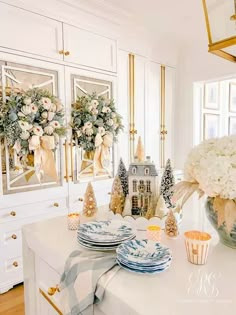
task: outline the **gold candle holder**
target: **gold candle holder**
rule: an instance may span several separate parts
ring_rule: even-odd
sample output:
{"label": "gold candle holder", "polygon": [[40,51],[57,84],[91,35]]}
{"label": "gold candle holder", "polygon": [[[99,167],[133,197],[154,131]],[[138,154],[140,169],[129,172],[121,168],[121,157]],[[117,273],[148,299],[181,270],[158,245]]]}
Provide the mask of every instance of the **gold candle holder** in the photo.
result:
{"label": "gold candle holder", "polygon": [[211,235],[205,232],[195,231],[188,231],[184,233],[185,239],[185,243],[188,261],[194,264],[198,265],[202,265],[206,263],[208,255],[211,238]]}
{"label": "gold candle holder", "polygon": [[156,225],[151,225],[147,227],[146,235],[148,240],[152,240],[156,242],[160,242],[161,240],[161,227]]}
{"label": "gold candle holder", "polygon": [[79,225],[80,220],[80,216],[79,213],[71,213],[67,215],[68,230],[77,230]]}

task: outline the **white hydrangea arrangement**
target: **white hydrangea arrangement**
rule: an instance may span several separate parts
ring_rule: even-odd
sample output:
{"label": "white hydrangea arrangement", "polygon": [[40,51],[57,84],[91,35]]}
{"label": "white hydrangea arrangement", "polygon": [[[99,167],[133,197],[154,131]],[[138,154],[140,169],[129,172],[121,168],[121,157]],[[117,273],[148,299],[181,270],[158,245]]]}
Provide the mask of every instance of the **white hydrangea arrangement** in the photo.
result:
{"label": "white hydrangea arrangement", "polygon": [[185,164],[185,180],[189,182],[197,182],[199,185],[199,189],[209,197],[215,197],[217,196],[224,199],[236,199],[236,136],[228,136],[226,137],[207,140],[192,149]]}
{"label": "white hydrangea arrangement", "polygon": [[96,96],[96,93],[91,95],[83,96],[78,98],[76,102],[72,106],[72,119],[71,124],[73,132],[73,136],[76,141],[76,143],[86,151],[93,151],[97,148],[96,142],[99,143],[108,136],[114,140],[112,141],[116,141],[119,132],[123,129],[121,116],[117,113],[113,99],[106,99],[101,96]]}
{"label": "white hydrangea arrangement", "polygon": [[54,150],[59,142],[59,137],[65,135],[64,118],[64,109],[59,99],[49,93],[48,91],[34,88],[27,91],[12,90],[11,92],[7,94],[5,103],[1,97],[0,118],[0,135],[5,137],[8,145],[15,149],[20,159],[37,149],[41,144],[41,140],[45,137],[50,137],[50,149]]}

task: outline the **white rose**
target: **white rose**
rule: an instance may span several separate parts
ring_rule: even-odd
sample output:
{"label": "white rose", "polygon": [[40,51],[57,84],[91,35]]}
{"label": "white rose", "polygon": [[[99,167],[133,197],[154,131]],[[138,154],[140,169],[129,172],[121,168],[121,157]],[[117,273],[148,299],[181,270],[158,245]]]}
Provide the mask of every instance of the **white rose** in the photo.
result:
{"label": "white rose", "polygon": [[41,126],[37,126],[33,127],[33,133],[38,136],[42,136],[43,134],[43,130]]}
{"label": "white rose", "polygon": [[48,112],[48,117],[47,117],[49,121],[52,121],[55,115],[55,113],[53,112]]}
{"label": "white rose", "polygon": [[104,113],[107,113],[108,109],[107,105],[106,107],[105,105],[102,109],[103,114]]}
{"label": "white rose", "polygon": [[20,137],[22,140],[26,140],[30,137],[30,133],[27,131],[25,131],[21,133]]}
{"label": "white rose", "polygon": [[49,112],[45,111],[41,113],[41,117],[45,119],[48,117],[48,113]]}
{"label": "white rose", "polygon": [[105,128],[104,127],[100,127],[99,126],[98,131],[102,136],[105,135]]}
{"label": "white rose", "polygon": [[50,111],[55,113],[57,110],[57,105],[53,103],[52,102],[50,109]]}
{"label": "white rose", "polygon": [[22,106],[21,110],[24,115],[29,115],[31,112],[31,107],[29,105],[26,105]]}
{"label": "white rose", "polygon": [[46,97],[42,97],[40,101],[40,102],[45,109],[48,110],[50,109],[51,105],[51,99]]}
{"label": "white rose", "polygon": [[48,127],[47,125],[44,129],[44,132],[49,135],[52,135],[54,131],[54,127],[50,125]]}
{"label": "white rose", "polygon": [[24,102],[25,105],[30,105],[32,102],[31,98],[27,97],[28,98],[25,98],[23,102]]}
{"label": "white rose", "polygon": [[40,137],[36,135],[33,135],[29,140],[29,150],[36,150],[40,145]]}
{"label": "white rose", "polygon": [[92,123],[90,122],[86,122],[84,125],[85,128],[92,128]]}
{"label": "white rose", "polygon": [[18,116],[21,117],[25,117],[25,116],[22,112],[18,112]]}
{"label": "white rose", "polygon": [[91,106],[94,108],[96,108],[98,106],[99,102],[96,100],[92,100],[91,102]]}
{"label": "white rose", "polygon": [[30,106],[32,113],[35,113],[33,114],[37,113],[38,109],[38,108],[35,104],[31,104]]}
{"label": "white rose", "polygon": [[22,130],[25,131],[29,130],[31,127],[31,126],[28,122],[24,121],[19,120],[21,121],[18,122]]}
{"label": "white rose", "polygon": [[76,133],[78,138],[81,137],[82,133],[81,130],[77,130]]}
{"label": "white rose", "polygon": [[116,117],[116,113],[114,112],[113,111],[111,115],[113,119],[114,118]]}
{"label": "white rose", "polygon": [[108,127],[109,126],[113,126],[114,123],[112,119],[109,119],[107,122]]}
{"label": "white rose", "polygon": [[98,114],[98,110],[97,109],[93,109],[92,111],[93,115],[97,115]]}
{"label": "white rose", "polygon": [[87,134],[85,135],[91,136],[93,133],[93,129],[91,128],[87,128],[85,132]]}
{"label": "white rose", "polygon": [[50,125],[57,129],[58,128],[60,128],[61,127],[59,122],[57,121],[52,121],[51,120]]}

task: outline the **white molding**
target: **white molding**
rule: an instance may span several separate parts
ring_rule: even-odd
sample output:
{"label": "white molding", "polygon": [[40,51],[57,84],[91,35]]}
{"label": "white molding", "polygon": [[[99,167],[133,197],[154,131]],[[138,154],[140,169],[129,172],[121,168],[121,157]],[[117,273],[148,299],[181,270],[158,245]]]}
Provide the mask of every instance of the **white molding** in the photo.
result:
{"label": "white molding", "polygon": [[0,290],[0,295],[7,292],[8,291],[14,287],[12,286],[16,286],[15,285],[20,283],[23,282],[23,278],[19,278],[19,277],[15,280],[14,280],[7,282],[1,283]]}

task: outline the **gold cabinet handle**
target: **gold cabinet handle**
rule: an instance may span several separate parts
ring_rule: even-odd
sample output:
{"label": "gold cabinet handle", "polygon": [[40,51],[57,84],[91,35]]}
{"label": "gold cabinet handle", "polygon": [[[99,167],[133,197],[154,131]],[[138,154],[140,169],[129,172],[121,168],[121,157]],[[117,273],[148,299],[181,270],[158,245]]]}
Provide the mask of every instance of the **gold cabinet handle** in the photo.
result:
{"label": "gold cabinet handle", "polygon": [[14,261],[13,264],[14,267],[18,267],[18,262],[16,261]]}
{"label": "gold cabinet handle", "polygon": [[83,198],[78,198],[78,201],[83,202]]}
{"label": "gold cabinet handle", "polygon": [[52,205],[55,207],[59,207],[59,203],[56,202]]}
{"label": "gold cabinet handle", "polygon": [[65,57],[66,56],[69,56],[71,54],[69,53],[71,52],[68,51],[64,52]]}
{"label": "gold cabinet handle", "polygon": [[57,52],[61,55],[64,55],[64,50],[60,50]]}
{"label": "gold cabinet handle", "polygon": [[12,234],[11,238],[15,240],[17,239],[17,235],[16,234]]}
{"label": "gold cabinet handle", "polygon": [[10,214],[12,216],[16,216],[16,212],[15,211],[11,211]]}
{"label": "gold cabinet handle", "polygon": [[60,292],[60,290],[58,286],[56,284],[56,287],[52,287],[48,288],[48,292],[47,290],[48,295],[53,296],[56,292]]}

